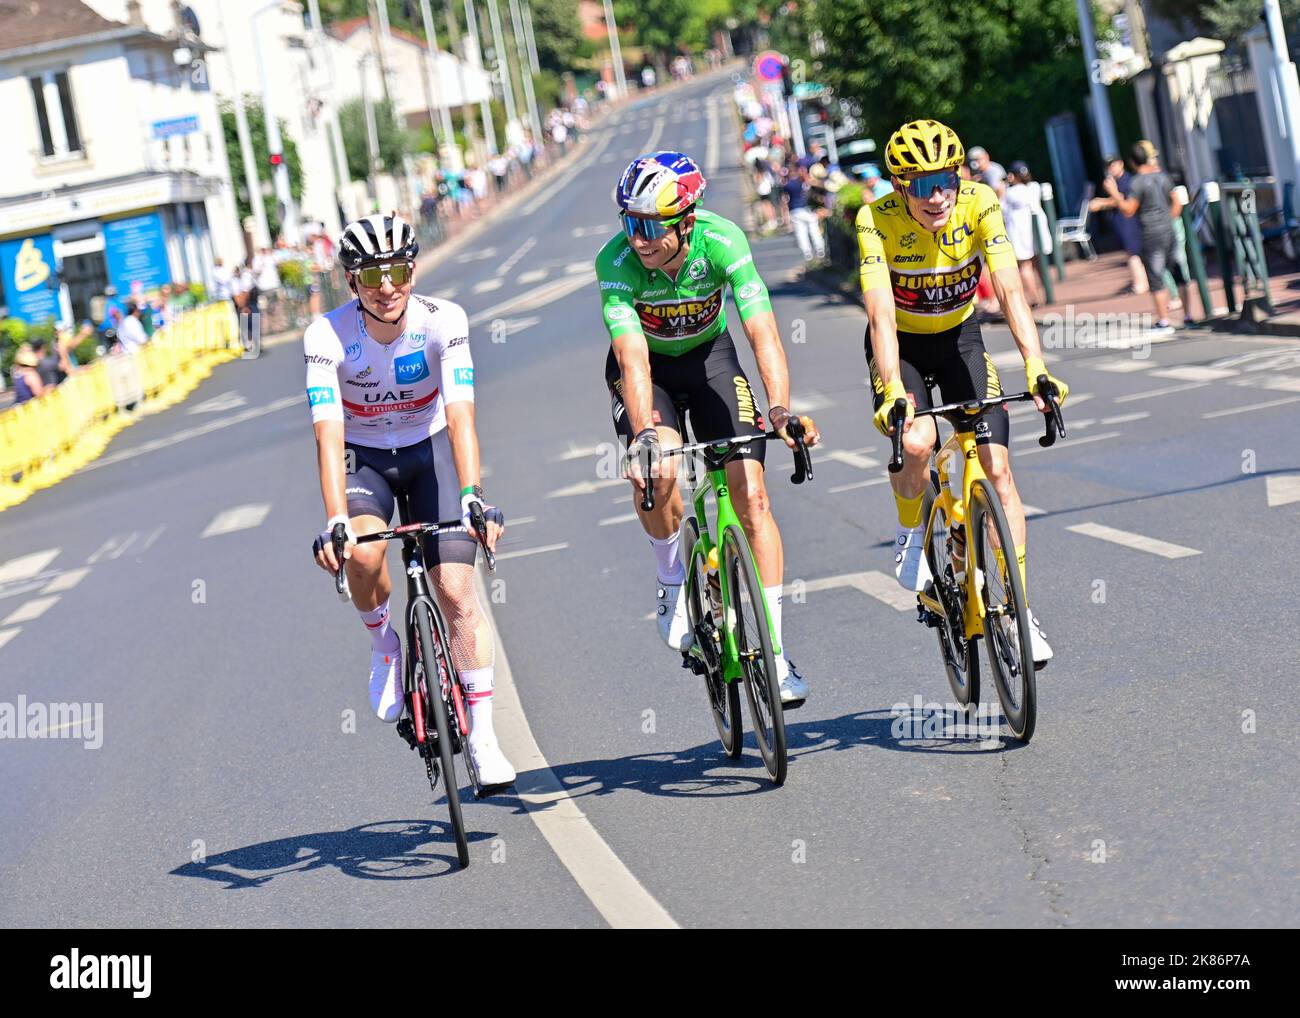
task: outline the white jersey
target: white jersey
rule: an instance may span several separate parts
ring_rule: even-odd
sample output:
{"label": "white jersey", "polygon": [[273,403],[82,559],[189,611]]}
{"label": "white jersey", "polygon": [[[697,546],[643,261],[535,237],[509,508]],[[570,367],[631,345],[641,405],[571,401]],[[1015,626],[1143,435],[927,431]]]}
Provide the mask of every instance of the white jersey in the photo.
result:
{"label": "white jersey", "polygon": [[446,427],[444,404],[473,400],[473,365],[468,342],[468,320],[462,307],[449,301],[436,301],[412,294],[407,305],[405,331],[393,343],[381,344],[368,335],[359,302],[354,300],[320,317],[307,328],[304,338],[307,391],[313,422],[328,420],[344,421],[346,441],[373,448],[394,449],[418,444]]}

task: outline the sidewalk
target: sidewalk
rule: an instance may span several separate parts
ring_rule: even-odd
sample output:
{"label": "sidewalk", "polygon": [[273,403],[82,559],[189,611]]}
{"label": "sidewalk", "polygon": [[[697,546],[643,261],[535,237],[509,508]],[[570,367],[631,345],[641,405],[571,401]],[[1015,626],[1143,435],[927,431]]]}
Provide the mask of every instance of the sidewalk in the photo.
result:
{"label": "sidewalk", "polygon": [[[1054,303],[1035,308],[1035,316],[1041,325],[1048,314],[1065,315],[1067,307],[1073,307],[1073,314],[1155,314],[1150,294],[1135,295],[1123,293],[1131,281],[1124,252],[1107,252],[1092,262],[1073,260],[1065,262],[1065,281],[1057,281],[1053,269]],[[1270,293],[1276,314],[1253,322],[1248,317],[1243,321],[1240,306],[1243,299],[1240,284],[1233,287],[1239,307],[1237,315],[1228,316],[1223,281],[1216,264],[1207,263],[1206,270],[1215,319],[1208,326],[1218,330],[1259,332],[1287,336],[1300,336],[1300,270],[1278,271],[1287,268],[1281,264],[1270,266]],[[1194,279],[1191,286],[1193,314],[1201,315],[1199,292]],[[1170,317],[1176,327],[1181,323],[1181,311],[1172,311]]]}

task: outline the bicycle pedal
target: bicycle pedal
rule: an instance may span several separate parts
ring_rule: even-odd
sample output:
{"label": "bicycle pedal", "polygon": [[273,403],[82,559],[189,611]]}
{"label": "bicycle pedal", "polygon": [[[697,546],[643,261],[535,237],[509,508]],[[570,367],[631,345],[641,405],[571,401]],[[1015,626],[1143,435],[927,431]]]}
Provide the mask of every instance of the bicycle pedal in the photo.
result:
{"label": "bicycle pedal", "polygon": [[508,782],[482,786],[475,791],[475,799],[480,800],[491,796],[513,787],[514,782]]}
{"label": "bicycle pedal", "polygon": [[782,710],[785,711],[795,710],[803,706],[806,702],[806,698],[789,701],[782,701]]}
{"label": "bicycle pedal", "polygon": [[413,750],[418,749],[418,744],[412,723],[409,717],[404,716],[397,722],[396,729],[397,733],[406,741],[409,747]]}

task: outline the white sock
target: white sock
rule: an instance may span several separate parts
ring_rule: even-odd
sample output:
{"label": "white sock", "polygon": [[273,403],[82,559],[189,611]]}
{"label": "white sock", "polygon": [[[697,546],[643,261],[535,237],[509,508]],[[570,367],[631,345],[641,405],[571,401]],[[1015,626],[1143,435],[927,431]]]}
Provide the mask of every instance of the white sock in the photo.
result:
{"label": "white sock", "polygon": [[393,653],[398,649],[400,641],[396,633],[390,626],[389,600],[387,599],[375,609],[371,611],[358,610],[360,615],[370,635],[374,652]]}
{"label": "white sock", "polygon": [[784,649],[782,637],[782,585],[770,587],[764,587],[764,593],[768,607],[777,644]]}
{"label": "white sock", "polygon": [[494,668],[490,665],[482,668],[468,669],[460,671],[460,679],[466,695],[470,717],[470,739],[474,742],[493,735],[492,708],[494,683],[493,678]]}
{"label": "white sock", "polygon": [[679,556],[679,534],[676,533],[665,539],[650,538],[656,560],[658,578],[660,583],[674,585],[682,584],[685,580],[685,571]]}

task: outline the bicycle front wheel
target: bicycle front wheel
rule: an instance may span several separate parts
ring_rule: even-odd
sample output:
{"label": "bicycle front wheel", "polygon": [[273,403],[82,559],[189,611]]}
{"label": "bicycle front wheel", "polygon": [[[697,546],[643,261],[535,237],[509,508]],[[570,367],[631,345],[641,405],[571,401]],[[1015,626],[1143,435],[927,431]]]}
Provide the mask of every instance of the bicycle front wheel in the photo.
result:
{"label": "bicycle front wheel", "polygon": [[442,632],[434,620],[432,608],[428,604],[418,603],[414,610],[414,624],[417,646],[414,652],[417,671],[416,680],[423,683],[426,737],[436,732],[436,747],[459,864],[462,869],[469,865],[469,847],[461,807],[454,763],[452,735],[448,719],[448,712],[442,689],[442,661],[446,652],[446,646],[436,641],[434,631]]}
{"label": "bicycle front wheel", "polygon": [[[992,484],[983,478],[972,484],[969,538],[976,542],[976,561],[984,610],[984,631],[987,655],[1003,712],[1013,737],[1027,743],[1033,735],[1036,721],[1036,681],[1029,631],[1029,619],[1025,591],[1016,562],[1014,542],[1002,505]],[[1001,562],[996,555],[998,549],[1004,552]]]}
{"label": "bicycle front wheel", "polygon": [[728,596],[724,612],[724,624],[733,635],[745,683],[746,693],[757,744],[770,778],[778,786],[783,785],[787,770],[787,744],[779,685],[763,593],[753,561],[749,545],[741,528],[732,523],[723,531],[721,565],[725,572]]}
{"label": "bicycle front wheel", "polygon": [[942,505],[938,503],[939,487],[938,474],[932,471],[930,486],[926,489],[922,506],[922,520],[928,524],[925,551],[926,558],[933,581],[933,595],[944,607],[944,612],[936,627],[946,672],[956,703],[968,708],[979,704],[979,665],[976,650],[965,638],[963,607],[963,590],[954,572],[954,555],[964,565],[964,544],[959,552],[953,548],[952,523]]}
{"label": "bicycle front wheel", "polygon": [[706,558],[702,552],[694,550],[699,538],[699,530],[695,517],[688,517],[682,524],[679,547],[691,557],[688,566],[685,591],[688,619],[695,645],[690,652],[702,668],[715,727],[724,751],[730,759],[739,758],[743,750],[743,729],[741,721],[739,683],[725,681],[720,661],[721,644],[713,609],[713,598]]}

